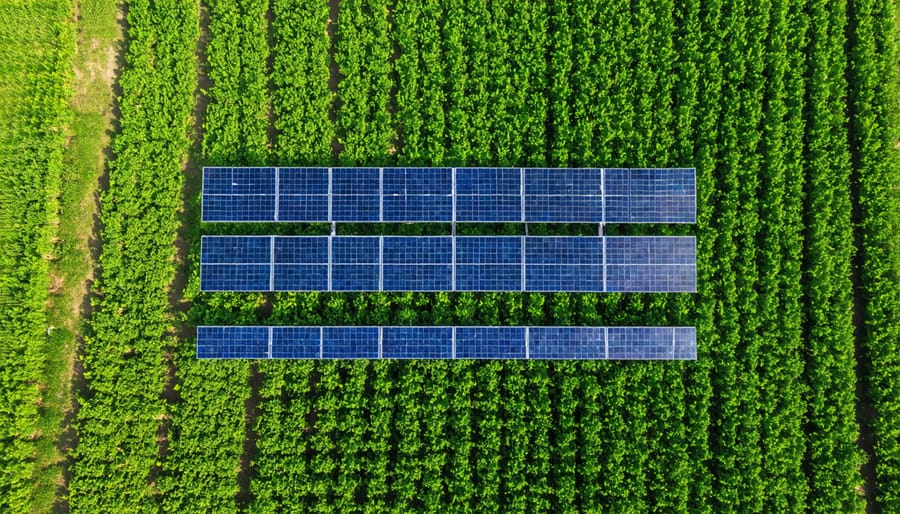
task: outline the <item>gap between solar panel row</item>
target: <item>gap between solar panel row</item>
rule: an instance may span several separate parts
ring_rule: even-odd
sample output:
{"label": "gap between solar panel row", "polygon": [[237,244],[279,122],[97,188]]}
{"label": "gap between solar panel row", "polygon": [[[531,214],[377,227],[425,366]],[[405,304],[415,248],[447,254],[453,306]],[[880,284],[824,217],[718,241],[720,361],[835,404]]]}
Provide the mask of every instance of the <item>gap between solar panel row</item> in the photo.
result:
{"label": "gap between solar panel row", "polygon": [[457,236],[203,236],[201,252],[201,291],[539,291],[634,292],[696,292],[696,240],[693,236],[622,237]]}
{"label": "gap between solar panel row", "polygon": [[288,327],[254,326],[199,326],[197,337],[197,358],[225,359],[238,358],[265,359],[505,359],[696,360],[696,332],[694,327],[506,327],[440,326],[436,327],[362,326],[300,326]]}
{"label": "gap between solar panel row", "polygon": [[208,222],[410,222],[639,223],[696,223],[695,169],[691,168],[639,169],[603,168],[332,168],[204,167],[201,220]]}

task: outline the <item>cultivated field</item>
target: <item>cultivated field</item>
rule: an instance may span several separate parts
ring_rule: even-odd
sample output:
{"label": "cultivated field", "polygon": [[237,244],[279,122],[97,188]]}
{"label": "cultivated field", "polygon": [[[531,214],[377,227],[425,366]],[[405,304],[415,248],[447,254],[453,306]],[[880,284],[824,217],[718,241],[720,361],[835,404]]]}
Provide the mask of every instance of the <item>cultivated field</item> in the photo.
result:
{"label": "cultivated field", "polygon": [[[33,432],[48,408],[39,401],[43,371],[66,353],[42,360],[51,272],[43,255],[55,243],[58,181],[69,72],[57,59],[71,59],[69,1],[34,0],[17,10],[0,6],[0,19],[32,24],[39,14],[60,22],[59,31],[22,45],[26,32],[0,33],[0,49],[26,53],[30,61],[0,53],[2,94],[34,94],[28,85],[48,80],[37,100],[48,108],[20,115],[39,128],[2,121],[0,220],[0,365],[0,510],[38,510],[56,493],[58,508],[95,512],[456,511],[464,512],[579,511],[821,512],[900,511],[900,246],[896,8],[887,0],[642,0],[599,6],[584,0],[531,1],[239,0],[128,0],[125,43],[107,184],[102,184],[96,283],[75,380],[74,438],[59,447],[63,465],[35,456],[33,448],[61,436]],[[199,217],[201,165],[281,165],[697,167],[698,225],[609,227],[610,233],[695,234],[698,238],[698,294],[340,293],[213,294],[199,293],[199,243],[201,234],[326,234],[327,225],[200,225]],[[697,325],[697,362],[341,361],[197,361],[192,328],[198,324],[587,325]],[[339,225],[340,234],[450,233],[444,225]],[[530,234],[592,234],[597,227],[530,224]],[[461,234],[521,234],[523,226],[460,226]],[[64,467],[57,484],[32,478]],[[3,113],[26,109],[2,96]]]}

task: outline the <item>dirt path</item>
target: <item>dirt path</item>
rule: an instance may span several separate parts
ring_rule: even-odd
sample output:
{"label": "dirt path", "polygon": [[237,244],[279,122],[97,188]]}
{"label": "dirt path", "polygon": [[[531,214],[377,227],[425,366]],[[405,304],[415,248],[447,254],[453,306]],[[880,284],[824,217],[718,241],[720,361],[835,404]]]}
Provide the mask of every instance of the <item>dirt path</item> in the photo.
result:
{"label": "dirt path", "polygon": [[[78,355],[83,344],[83,333],[91,312],[91,293],[101,247],[101,226],[99,221],[100,193],[108,187],[108,162],[111,157],[110,142],[117,129],[118,110],[115,102],[118,78],[124,61],[125,12],[116,0],[76,2],[73,22],[75,30],[75,54],[72,66],[72,96],[70,104],[73,113],[65,156],[66,168],[63,172],[55,259],[51,264],[51,287],[50,321],[58,336],[52,339],[47,364],[47,390],[52,393],[43,420],[46,435],[53,445],[38,456],[41,468],[53,474],[52,483],[41,483],[37,487],[53,489],[53,494],[38,495],[37,510],[66,511],[71,450],[77,442],[71,425],[78,410],[76,393],[83,385],[83,375]],[[52,506],[43,504],[41,497],[54,498]]]}

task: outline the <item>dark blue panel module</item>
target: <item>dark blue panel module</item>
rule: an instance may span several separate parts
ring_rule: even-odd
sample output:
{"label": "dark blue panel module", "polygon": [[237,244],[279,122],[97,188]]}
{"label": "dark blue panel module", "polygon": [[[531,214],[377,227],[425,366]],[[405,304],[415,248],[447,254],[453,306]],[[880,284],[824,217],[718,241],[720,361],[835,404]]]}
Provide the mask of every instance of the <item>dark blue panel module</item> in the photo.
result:
{"label": "dark blue panel module", "polygon": [[601,170],[597,168],[525,168],[525,195],[534,195],[587,196],[598,196],[602,195]]}
{"label": "dark blue panel module", "polygon": [[201,290],[206,292],[229,291],[270,291],[270,268],[268,264],[263,265],[245,264],[203,264],[201,268],[200,278]]}
{"label": "dark blue panel module", "polygon": [[283,222],[328,222],[328,195],[286,195],[282,194],[279,198],[278,215],[278,221]]}
{"label": "dark blue panel module", "polygon": [[448,327],[382,327],[382,357],[396,359],[452,359],[452,328]]}
{"label": "dark blue panel module", "polygon": [[606,237],[605,245],[606,255],[606,264],[681,264],[696,265],[696,238],[692,236],[677,236],[639,237],[627,236],[625,237]]}
{"label": "dark blue panel module", "polygon": [[605,218],[607,222],[616,223],[696,223],[696,203],[695,170],[688,168],[674,168],[672,169],[605,169]]}
{"label": "dark blue panel module", "polygon": [[608,327],[608,359],[670,360],[674,358],[674,332],[672,327]]}
{"label": "dark blue panel module", "polygon": [[373,359],[378,358],[378,327],[324,327],[323,330],[322,357],[326,359]]}
{"label": "dark blue panel module", "polygon": [[522,259],[522,236],[475,237],[457,236],[456,241],[456,264],[508,264],[521,265]]}
{"label": "dark blue panel module", "polygon": [[379,168],[332,168],[332,185],[331,194],[336,195],[380,195],[380,173]]}
{"label": "dark blue panel module", "polygon": [[525,216],[527,222],[571,222],[600,223],[603,218],[603,208],[601,196],[547,196],[525,195]]}
{"label": "dark blue panel module", "polygon": [[328,268],[327,264],[312,265],[310,264],[276,264],[274,271],[274,291],[328,291]]}
{"label": "dark blue panel module", "polygon": [[383,264],[451,264],[452,241],[451,237],[441,236],[410,237],[405,236],[384,236],[383,241]]}
{"label": "dark blue panel module", "polygon": [[418,195],[433,196],[448,196],[452,194],[452,168],[383,168],[383,195],[388,196],[414,196]]}
{"label": "dark blue panel module", "polygon": [[392,196],[386,195],[383,200],[383,221],[388,222],[452,222],[452,199],[450,195],[432,196],[414,196],[410,195]]}
{"label": "dark blue panel module", "polygon": [[442,265],[415,265],[411,264],[397,265],[385,264],[383,268],[383,291],[450,291],[452,287],[452,272],[450,264]]}
{"label": "dark blue panel module", "polygon": [[339,222],[378,222],[380,219],[380,196],[376,194],[374,195],[334,195],[332,198],[332,204],[331,215],[332,221]]}
{"label": "dark blue panel module", "polygon": [[517,291],[522,289],[522,237],[456,237],[456,289],[463,291]]}
{"label": "dark blue panel module", "polygon": [[377,265],[379,262],[379,248],[380,242],[378,236],[341,236],[332,238],[332,262],[335,264],[373,264]]}
{"label": "dark blue panel module", "polygon": [[318,359],[320,356],[320,347],[321,327],[273,327],[272,338],[272,358],[281,359]]}
{"label": "dark blue panel module", "polygon": [[606,265],[606,282],[607,292],[666,292],[671,293],[682,292],[691,293],[696,292],[696,267],[688,265]]}
{"label": "dark blue panel module", "polygon": [[[328,195],[328,168],[279,168],[279,178],[278,189],[281,195]],[[326,219],[322,219],[318,221],[326,221]]]}
{"label": "dark blue panel module", "polygon": [[292,237],[288,237],[276,237],[275,240],[274,256],[276,264],[328,264],[328,236],[300,236]]}
{"label": "dark blue panel module", "polygon": [[522,222],[522,213],[521,198],[518,194],[514,196],[496,195],[458,195],[456,201],[456,222]]}
{"label": "dark blue panel module", "polygon": [[526,237],[526,291],[570,291],[603,292],[602,239],[594,237]]}
{"label": "dark blue panel module", "polygon": [[461,291],[522,291],[522,270],[521,265],[471,265],[457,264],[456,273],[456,290]]}
{"label": "dark blue panel module", "polygon": [[275,200],[275,195],[247,195],[243,196],[225,195],[208,195],[204,194],[202,200],[202,221],[207,222],[274,222]]}
{"label": "dark blue panel module", "polygon": [[522,184],[521,169],[517,168],[456,168],[456,195],[510,195],[520,198]]}
{"label": "dark blue panel module", "polygon": [[528,334],[529,348],[529,358],[534,359],[605,359],[605,336],[603,327],[531,327]]}
{"label": "dark blue panel module", "polygon": [[275,168],[244,168],[222,167],[204,167],[203,172],[203,184],[202,191],[204,195],[275,195]]}
{"label": "dark blue panel module", "polygon": [[332,291],[379,291],[379,265],[348,265],[332,264]]}
{"label": "dark blue panel module", "polygon": [[201,240],[201,264],[266,264],[270,262],[271,242],[272,238],[268,236],[204,236]]}
{"label": "dark blue panel module", "polygon": [[203,359],[251,359],[266,358],[268,354],[268,339],[269,331],[268,327],[221,327],[199,326],[197,330],[197,357]]}
{"label": "dark blue panel module", "polygon": [[456,327],[456,334],[455,353],[457,359],[525,359],[525,327]]}
{"label": "dark blue panel module", "polygon": [[673,327],[675,340],[674,359],[683,360],[696,360],[697,356],[696,331],[696,327]]}

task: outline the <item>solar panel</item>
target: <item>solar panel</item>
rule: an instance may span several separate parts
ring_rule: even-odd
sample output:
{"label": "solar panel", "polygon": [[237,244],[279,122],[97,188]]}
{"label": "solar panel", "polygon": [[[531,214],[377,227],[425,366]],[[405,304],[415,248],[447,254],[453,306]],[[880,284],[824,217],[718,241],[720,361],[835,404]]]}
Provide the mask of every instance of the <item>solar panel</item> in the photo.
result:
{"label": "solar panel", "polygon": [[399,359],[452,359],[452,327],[382,327],[382,358]]}
{"label": "solar panel", "polygon": [[201,245],[201,291],[270,291],[271,257],[271,237],[267,236],[254,237],[232,236],[209,237],[204,236]]}
{"label": "solar panel", "polygon": [[669,169],[604,169],[605,221],[609,223],[696,223],[696,199],[695,170],[691,168],[673,168]]}
{"label": "solar panel", "polygon": [[343,236],[339,237],[319,236],[284,237],[268,236],[204,236],[201,254],[201,291],[503,291],[696,292],[696,241],[694,237],[553,237]]}
{"label": "solar panel", "polygon": [[225,222],[274,221],[275,201],[275,168],[231,167],[206,167],[203,171],[202,217],[203,221]]}
{"label": "solar panel", "polygon": [[332,238],[331,274],[332,278],[331,291],[380,291],[379,277],[380,271],[380,237],[363,237],[348,236]]}
{"label": "solar panel", "polygon": [[522,169],[514,168],[456,168],[456,213],[455,220],[461,222],[520,222],[524,220],[522,209],[522,200],[523,176]]}
{"label": "solar panel", "polygon": [[675,237],[605,237],[606,290],[610,292],[696,292],[696,238],[688,236]]}
{"label": "solar panel", "polygon": [[320,358],[322,339],[322,327],[273,327],[271,350],[271,358],[280,359],[315,359]]}
{"label": "solar panel", "polygon": [[529,222],[580,222],[599,223],[603,222],[602,170],[595,168],[526,168],[525,173],[524,195],[525,219]]}
{"label": "solar panel", "polygon": [[197,330],[197,357],[205,359],[259,359],[268,357],[269,341],[269,328],[262,326],[237,326],[221,327],[199,326]]}
{"label": "solar panel", "polygon": [[328,237],[274,237],[274,270],[273,285],[275,291],[328,291]]}
{"label": "solar panel", "polygon": [[285,222],[319,222],[328,220],[329,191],[328,184],[329,168],[278,168],[277,172],[278,179],[277,183],[278,197],[277,207],[275,220]]}
{"label": "solar panel", "polygon": [[332,205],[330,211],[330,220],[323,221],[368,222],[378,222],[380,218],[381,203],[380,184],[380,170],[376,168],[333,168],[331,182]]}
{"label": "solar panel", "polygon": [[528,332],[529,358],[534,359],[605,359],[605,329],[601,327],[531,327]]}
{"label": "solar panel", "polygon": [[209,222],[225,221],[396,222],[485,222],[696,223],[695,169],[689,168],[654,169],[548,168],[254,168],[208,167],[204,169],[202,220]]}
{"label": "solar panel", "polygon": [[197,354],[199,358],[354,359],[523,359],[696,360],[696,331],[694,327],[423,327],[372,326],[354,327],[327,326],[270,327],[197,327]]}
{"label": "solar panel", "polygon": [[322,327],[322,358],[329,359],[374,359],[379,357],[378,327]]}
{"label": "solar panel", "polygon": [[522,255],[523,237],[456,237],[456,290],[463,291],[522,291]]}
{"label": "solar panel", "polygon": [[384,168],[382,172],[383,187],[382,191],[383,197],[382,220],[396,222],[452,222],[452,168]]}
{"label": "solar panel", "polygon": [[526,359],[525,338],[525,327],[456,327],[455,332],[455,358],[460,359]]}
{"label": "solar panel", "polygon": [[603,291],[603,257],[602,238],[596,237],[525,237],[526,272],[525,287],[527,291]]}
{"label": "solar panel", "polygon": [[452,237],[387,237],[383,238],[383,291],[449,291],[452,287]]}

